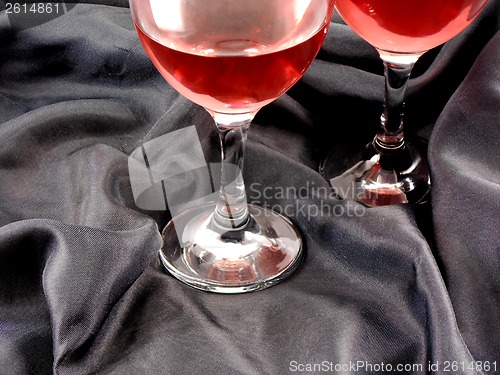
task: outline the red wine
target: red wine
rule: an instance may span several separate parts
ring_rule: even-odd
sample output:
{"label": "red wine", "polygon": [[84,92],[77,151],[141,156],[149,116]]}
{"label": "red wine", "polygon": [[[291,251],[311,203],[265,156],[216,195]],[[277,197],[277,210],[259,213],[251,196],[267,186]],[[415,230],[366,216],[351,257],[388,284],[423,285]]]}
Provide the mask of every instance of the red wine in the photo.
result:
{"label": "red wine", "polygon": [[445,42],[454,37],[469,25],[486,4],[487,0],[336,0],[337,9],[348,25],[354,29],[361,37],[380,50],[399,53],[417,53],[424,52]]}
{"label": "red wine", "polygon": [[[280,0],[274,6],[277,14],[271,15],[265,13],[271,9],[269,5],[261,6],[262,11],[253,10],[247,2],[245,15],[239,11],[233,16],[242,18],[236,22],[225,21],[227,25],[221,25],[198,17],[196,21],[177,19],[180,24],[188,24],[195,30],[184,35],[176,30],[162,30],[157,23],[151,27],[152,22],[143,22],[149,12],[145,12],[140,22],[135,19],[136,30],[147,53],[159,71],[174,88],[189,99],[213,112],[228,113],[243,113],[255,111],[284,93],[302,76],[318,52],[327,32],[333,9],[333,0],[312,0],[316,7],[301,13],[299,19],[287,16],[304,0]],[[153,8],[149,16],[154,17]],[[267,4],[274,3],[266,0]]]}

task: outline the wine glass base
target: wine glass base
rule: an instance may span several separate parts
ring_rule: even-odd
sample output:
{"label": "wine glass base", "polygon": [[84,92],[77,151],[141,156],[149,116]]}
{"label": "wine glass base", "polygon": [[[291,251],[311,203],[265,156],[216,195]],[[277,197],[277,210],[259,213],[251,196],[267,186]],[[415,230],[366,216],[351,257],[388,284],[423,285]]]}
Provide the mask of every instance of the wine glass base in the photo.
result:
{"label": "wine glass base", "polygon": [[229,294],[256,291],[272,286],[288,277],[299,265],[303,255],[302,240],[297,230],[287,218],[269,209],[250,204],[248,206],[250,217],[249,224],[242,229],[223,232],[212,220],[215,204],[211,203],[190,209],[173,218],[167,225],[162,233],[164,244],[159,254],[164,267],[177,279],[195,288],[212,292]]}
{"label": "wine glass base", "polygon": [[332,152],[321,165],[321,172],[330,182],[336,194],[342,199],[356,201],[371,207],[406,203],[421,204],[427,202],[430,194],[430,175],[427,157],[427,142],[417,139],[406,143],[401,149],[388,151],[382,154],[371,144],[367,146],[365,153],[359,162],[341,174],[335,174],[327,167],[330,163],[334,164],[333,158],[339,158],[338,153]]}

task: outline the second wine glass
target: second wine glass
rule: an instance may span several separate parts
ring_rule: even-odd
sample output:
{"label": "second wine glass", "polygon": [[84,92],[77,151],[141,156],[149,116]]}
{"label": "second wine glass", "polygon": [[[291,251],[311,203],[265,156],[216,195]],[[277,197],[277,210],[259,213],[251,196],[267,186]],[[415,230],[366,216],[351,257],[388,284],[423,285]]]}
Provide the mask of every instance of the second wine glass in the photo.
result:
{"label": "second wine glass", "polygon": [[[486,4],[486,0],[336,0],[336,6],[341,16],[352,29],[377,49],[384,65],[385,77],[385,104],[381,119],[381,127],[373,141],[366,150],[366,158],[358,163],[341,175],[331,178],[332,186],[341,198],[358,201],[369,206],[378,206],[402,203],[421,203],[427,200],[431,184],[425,143],[417,141],[410,143],[405,140],[403,130],[404,101],[407,85],[413,66],[422,54],[454,37],[470,24]],[[327,172],[329,160],[323,163],[323,170]]]}
{"label": "second wine glass", "polygon": [[173,276],[196,288],[221,293],[237,293],[261,289],[273,285],[288,276],[299,264],[302,254],[302,242],[298,231],[288,219],[271,210],[254,205],[247,205],[242,173],[245,138],[251,122],[258,110],[284,93],[302,76],[318,52],[327,32],[334,7],[332,0],[130,0],[132,15],[140,39],[147,53],[161,74],[178,92],[206,109],[214,119],[219,133],[222,152],[222,179],[218,202],[192,208],[173,218],[163,231],[164,245],[159,254],[165,267]]}

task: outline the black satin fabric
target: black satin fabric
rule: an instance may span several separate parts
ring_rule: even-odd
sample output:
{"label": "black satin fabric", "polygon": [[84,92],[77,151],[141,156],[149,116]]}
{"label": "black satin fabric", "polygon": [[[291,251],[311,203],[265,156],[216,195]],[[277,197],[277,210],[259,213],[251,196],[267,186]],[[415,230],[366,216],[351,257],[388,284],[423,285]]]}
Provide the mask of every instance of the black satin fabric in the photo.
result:
{"label": "black satin fabric", "polygon": [[[415,68],[408,95],[406,124],[408,134],[430,138],[429,152],[433,182],[432,201],[426,206],[399,205],[370,209],[334,198],[328,191],[328,183],[317,171],[326,155],[341,170],[347,155],[355,155],[375,133],[383,96],[382,66],[375,51],[335,16],[323,48],[302,80],[290,92],[259,112],[249,133],[245,172],[249,200],[287,211],[303,235],[307,255],[300,269],[287,281],[260,292],[231,296],[206,293],[189,288],[164,272],[156,256],[161,244],[159,229],[170,219],[170,211],[144,211],[135,205],[130,183],[127,156],[146,142],[180,128],[196,125],[207,162],[219,161],[217,136],[209,114],[172,90],[152,66],[140,45],[125,2],[77,4],[64,15],[30,28],[11,26],[4,14],[0,14],[0,375],[51,374],[255,374],[326,373],[371,374],[385,373],[373,365],[392,364],[395,373],[463,374],[500,373],[500,46],[500,1],[491,0],[482,14],[462,35],[423,56]],[[415,368],[396,372],[396,364],[423,365]],[[277,194],[288,187],[294,187],[299,194]],[[321,214],[313,215],[314,207],[322,207]]]}

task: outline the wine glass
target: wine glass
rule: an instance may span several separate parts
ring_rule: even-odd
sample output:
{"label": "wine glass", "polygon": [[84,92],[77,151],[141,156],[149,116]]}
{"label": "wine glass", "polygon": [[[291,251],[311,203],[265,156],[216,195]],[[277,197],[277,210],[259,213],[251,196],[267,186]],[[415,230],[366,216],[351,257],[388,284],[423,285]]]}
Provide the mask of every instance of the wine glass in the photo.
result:
{"label": "wine glass", "polygon": [[[402,203],[422,203],[427,201],[431,185],[429,169],[426,154],[426,143],[417,139],[410,142],[404,139],[403,124],[404,101],[408,80],[414,65],[421,55],[455,36],[468,26],[484,7],[488,0],[336,0],[336,8],[347,24],[364,39],[376,48],[384,64],[385,80],[385,100],[380,129],[365,151],[365,158],[342,174],[330,179],[331,183],[338,196],[344,199],[358,201],[370,207]],[[327,157],[322,166],[323,174],[327,170],[329,161]]]}
{"label": "wine glass", "polygon": [[146,52],[158,70],[173,88],[195,103],[204,107],[214,119],[220,138],[222,153],[222,180],[217,202],[194,207],[174,217],[162,231],[164,244],[159,254],[163,265],[173,276],[195,288],[220,293],[237,293],[263,289],[275,284],[290,275],[299,265],[303,253],[301,236],[289,219],[271,210],[247,203],[242,173],[245,138],[251,122],[259,109],[277,98],[290,88],[304,73],[317,54],[327,32],[334,8],[334,0],[130,0],[131,13],[137,32]]}

